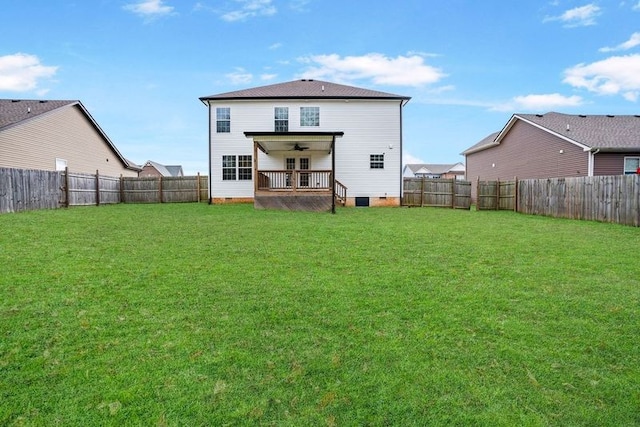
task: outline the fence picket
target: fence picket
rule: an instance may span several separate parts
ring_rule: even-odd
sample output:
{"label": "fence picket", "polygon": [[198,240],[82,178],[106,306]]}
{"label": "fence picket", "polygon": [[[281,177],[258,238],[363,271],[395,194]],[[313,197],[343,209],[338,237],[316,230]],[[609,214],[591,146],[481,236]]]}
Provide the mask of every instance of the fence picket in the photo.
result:
{"label": "fence picket", "polygon": [[14,212],[26,210],[57,208],[63,206],[95,205],[123,203],[192,202],[197,202],[208,199],[208,176],[164,177],[160,183],[159,178],[137,177],[113,177],[100,175],[99,170],[94,174],[75,173],[68,170],[58,171],[29,170],[9,168],[0,168],[0,213]]}

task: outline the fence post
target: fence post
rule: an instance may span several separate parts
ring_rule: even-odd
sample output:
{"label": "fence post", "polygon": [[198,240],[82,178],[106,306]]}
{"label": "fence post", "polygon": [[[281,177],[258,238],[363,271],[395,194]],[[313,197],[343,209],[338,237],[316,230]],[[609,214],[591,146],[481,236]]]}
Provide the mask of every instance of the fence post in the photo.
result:
{"label": "fence post", "polygon": [[452,178],[451,180],[452,190],[452,209],[455,209],[456,205],[455,201],[456,193],[456,186],[455,179]]}
{"label": "fence post", "polygon": [[120,203],[124,203],[124,184],[123,173],[122,175],[121,173],[119,182],[120,186],[119,190],[120,196]]}
{"label": "fence post", "polygon": [[423,207],[424,207],[424,201],[425,181],[425,177],[424,174],[421,178],[420,197],[421,203],[420,201],[420,206]]}
{"label": "fence post", "polygon": [[159,202],[162,203],[163,203],[163,193],[162,180],[162,176],[159,176]]}
{"label": "fence post", "polygon": [[198,203],[200,203],[201,200],[200,195],[201,188],[200,187],[200,174],[198,171],[197,176],[197,182],[196,186],[197,190],[197,198],[196,198]]}
{"label": "fence post", "polygon": [[518,180],[516,175],[514,178],[514,186],[515,184],[514,193],[514,212],[518,212]]}
{"label": "fence post", "polygon": [[500,210],[500,182],[499,177],[496,182],[496,210]]}
{"label": "fence post", "polygon": [[100,204],[100,181],[99,170],[96,170],[96,176],[95,174],[96,182],[96,187],[95,185],[96,191],[96,206],[99,206]]}
{"label": "fence post", "polygon": [[65,207],[69,208],[70,203],[69,196],[70,196],[69,183],[69,169],[67,165],[65,168],[65,181],[64,185],[65,189]]}
{"label": "fence post", "polygon": [[480,210],[479,208],[480,204],[479,193],[479,188],[480,178],[478,175],[476,183],[476,210]]}

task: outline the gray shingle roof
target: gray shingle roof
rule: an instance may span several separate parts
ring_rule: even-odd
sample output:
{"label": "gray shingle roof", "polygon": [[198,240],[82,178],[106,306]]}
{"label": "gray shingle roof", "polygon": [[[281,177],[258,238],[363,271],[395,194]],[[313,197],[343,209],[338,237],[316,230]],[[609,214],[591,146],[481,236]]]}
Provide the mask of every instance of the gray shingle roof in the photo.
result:
{"label": "gray shingle roof", "polygon": [[410,97],[344,85],[317,80],[307,79],[252,88],[202,97],[201,96],[200,101],[215,100],[254,99],[296,99],[300,98],[309,99],[394,99],[407,101],[411,99]]}
{"label": "gray shingle roof", "polygon": [[553,112],[543,114],[516,114],[515,116],[536,124],[550,131],[593,149],[610,150],[640,149],[640,115],[571,115]]}
{"label": "gray shingle roof", "polygon": [[496,137],[498,136],[500,132],[494,132],[481,140],[461,153],[463,155],[469,154],[478,151],[488,148],[497,144],[495,141]]}
{"label": "gray shingle roof", "polygon": [[145,164],[146,167],[148,165],[153,167],[163,176],[183,176],[183,170],[181,165],[163,165],[154,161],[148,160]]}
{"label": "gray shingle roof", "polygon": [[29,100],[7,99],[0,99],[0,129],[14,125],[21,122],[64,106],[75,104],[80,101],[68,100]]}
{"label": "gray shingle roof", "polygon": [[433,174],[443,174],[447,173],[454,167],[460,164],[460,162],[452,164],[407,164],[406,166],[414,173],[424,168]]}

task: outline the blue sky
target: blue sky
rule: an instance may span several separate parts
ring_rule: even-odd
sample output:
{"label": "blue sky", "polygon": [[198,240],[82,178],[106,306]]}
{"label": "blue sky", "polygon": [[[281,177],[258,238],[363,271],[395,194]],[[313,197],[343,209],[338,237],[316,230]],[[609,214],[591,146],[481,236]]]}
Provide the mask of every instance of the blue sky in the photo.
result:
{"label": "blue sky", "polygon": [[573,114],[640,114],[640,0],[610,1],[405,0],[393,2],[349,0],[5,0],[0,15],[0,98],[41,99],[79,99],[126,158],[140,164],[150,159],[164,164],[182,164],[187,174],[207,173],[207,110],[198,97],[309,77],[413,97],[404,110],[404,163],[453,163],[464,159],[459,153],[504,125],[513,113],[563,112]]}

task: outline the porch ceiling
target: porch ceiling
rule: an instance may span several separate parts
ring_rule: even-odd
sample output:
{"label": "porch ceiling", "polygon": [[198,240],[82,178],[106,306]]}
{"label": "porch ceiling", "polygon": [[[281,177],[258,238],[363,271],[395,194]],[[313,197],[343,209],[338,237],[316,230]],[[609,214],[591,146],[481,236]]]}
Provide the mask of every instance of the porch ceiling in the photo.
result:
{"label": "porch ceiling", "polygon": [[263,152],[268,153],[276,151],[296,151],[296,145],[306,149],[303,151],[323,151],[331,154],[333,143],[336,137],[342,137],[344,132],[244,132],[245,136],[253,140]]}

